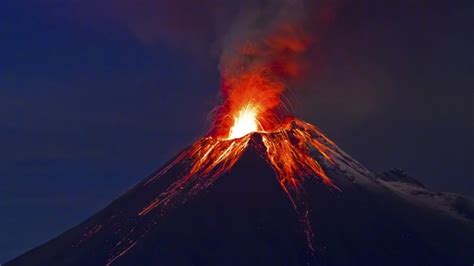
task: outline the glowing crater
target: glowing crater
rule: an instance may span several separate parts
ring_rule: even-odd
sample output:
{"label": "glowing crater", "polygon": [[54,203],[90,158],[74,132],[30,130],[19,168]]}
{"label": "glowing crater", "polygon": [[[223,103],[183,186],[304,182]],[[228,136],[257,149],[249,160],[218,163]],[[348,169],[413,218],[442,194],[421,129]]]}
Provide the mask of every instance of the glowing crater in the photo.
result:
{"label": "glowing crater", "polygon": [[259,122],[257,118],[258,114],[258,108],[253,105],[249,103],[240,110],[233,118],[234,122],[229,132],[228,139],[233,139],[240,138],[250,133],[254,132],[261,131],[261,127]]}

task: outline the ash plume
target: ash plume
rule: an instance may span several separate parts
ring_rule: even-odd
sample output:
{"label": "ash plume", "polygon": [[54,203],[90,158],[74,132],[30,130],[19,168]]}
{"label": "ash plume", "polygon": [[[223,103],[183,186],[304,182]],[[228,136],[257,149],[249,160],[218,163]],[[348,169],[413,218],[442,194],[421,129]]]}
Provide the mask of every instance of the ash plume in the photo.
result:
{"label": "ash plume", "polygon": [[304,1],[285,1],[262,1],[255,3],[246,3],[239,7],[239,11],[226,33],[222,36],[220,61],[219,68],[222,80],[221,93],[224,103],[215,110],[214,128],[218,128],[227,131],[229,126],[233,123],[232,117],[225,116],[230,113],[235,113],[244,106],[253,105],[255,101],[259,101],[259,106],[254,108],[258,116],[262,118],[261,129],[266,130],[274,128],[284,117],[291,114],[291,110],[283,99],[290,82],[297,80],[302,77],[310,65],[311,61],[307,54],[316,47],[314,42],[317,38],[313,35],[324,27],[324,23],[329,23],[329,9],[321,2],[317,5]]}

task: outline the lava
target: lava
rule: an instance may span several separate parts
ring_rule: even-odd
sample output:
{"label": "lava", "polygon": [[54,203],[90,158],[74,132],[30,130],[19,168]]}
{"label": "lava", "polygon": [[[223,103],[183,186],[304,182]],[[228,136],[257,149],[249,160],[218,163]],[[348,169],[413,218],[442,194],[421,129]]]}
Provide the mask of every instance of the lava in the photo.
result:
{"label": "lava", "polygon": [[[149,180],[145,185],[160,177],[176,166],[187,166],[187,171],[165,191],[139,212],[139,215],[145,215],[157,207],[166,207],[175,200],[177,199],[183,204],[189,197],[197,194],[198,192],[211,186],[220,175],[230,170],[242,155],[249,143],[250,139],[250,134],[238,139],[229,140],[208,136],[199,140],[188,149],[182,153],[171,163],[153,178]],[[179,192],[184,192],[184,195]]]}
{"label": "lava", "polygon": [[240,138],[250,133],[258,131],[262,129],[260,124],[257,118],[259,112],[258,108],[253,105],[249,103],[236,114],[234,118],[234,124],[230,129],[228,138],[233,139]]}
{"label": "lava", "polygon": [[241,137],[250,132],[263,131],[268,131],[274,129],[280,121],[280,113],[285,112],[285,108],[281,101],[281,95],[284,90],[283,84],[275,79],[269,69],[264,67],[256,67],[249,70],[242,70],[239,74],[234,73],[223,78],[221,91],[224,99],[224,103],[216,108],[214,123],[210,135],[220,138],[232,139]]}

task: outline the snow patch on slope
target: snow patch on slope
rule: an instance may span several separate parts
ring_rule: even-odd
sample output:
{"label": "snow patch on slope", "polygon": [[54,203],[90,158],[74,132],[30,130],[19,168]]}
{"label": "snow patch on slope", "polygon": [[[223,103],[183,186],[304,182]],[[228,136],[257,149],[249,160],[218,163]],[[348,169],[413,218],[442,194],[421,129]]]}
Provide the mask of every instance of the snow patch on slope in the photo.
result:
{"label": "snow patch on slope", "polygon": [[[399,169],[393,169],[389,171],[378,175],[380,179],[379,183],[394,192],[402,198],[421,207],[432,209],[455,218],[470,222],[474,222],[474,200],[456,194],[441,192],[433,192],[426,189],[420,182],[413,178],[408,176]],[[387,174],[392,176],[395,171],[399,172],[399,178],[387,178]]]}

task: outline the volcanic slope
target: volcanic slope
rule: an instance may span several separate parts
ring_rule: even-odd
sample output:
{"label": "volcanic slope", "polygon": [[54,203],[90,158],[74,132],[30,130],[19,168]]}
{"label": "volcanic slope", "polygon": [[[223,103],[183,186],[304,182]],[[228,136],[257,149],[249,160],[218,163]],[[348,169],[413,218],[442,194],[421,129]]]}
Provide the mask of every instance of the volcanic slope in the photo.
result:
{"label": "volcanic slope", "polygon": [[[6,266],[29,265],[199,265],[371,265],[454,265],[472,265],[474,261],[474,205],[471,199],[451,194],[430,192],[421,184],[398,169],[376,174],[368,170],[333,144],[329,143],[331,164],[315,151],[314,156],[338,189],[313,179],[303,183],[304,191],[298,198],[304,202],[307,212],[298,214],[276,177],[274,169],[262,155],[264,133],[253,133],[241,156],[229,171],[222,174],[209,185],[198,187],[199,193],[187,193],[187,186],[176,188],[180,194],[164,207],[143,211],[189,169],[189,165],[171,163],[144,180],[104,209],[84,222],[50,241],[8,262]],[[305,221],[312,231],[313,250],[308,245]]]}

